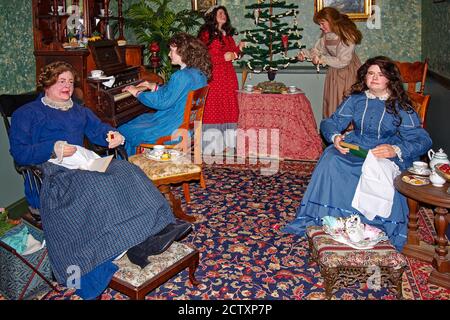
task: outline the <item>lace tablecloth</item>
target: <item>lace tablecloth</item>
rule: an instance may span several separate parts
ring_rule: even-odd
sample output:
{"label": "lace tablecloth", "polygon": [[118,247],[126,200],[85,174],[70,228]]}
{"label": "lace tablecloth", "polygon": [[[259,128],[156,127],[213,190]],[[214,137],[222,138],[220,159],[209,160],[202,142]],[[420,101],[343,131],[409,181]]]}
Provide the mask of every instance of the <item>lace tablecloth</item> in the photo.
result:
{"label": "lace tablecloth", "polygon": [[[254,155],[255,151],[259,155],[273,155],[271,143],[271,133],[270,129],[279,129],[279,157],[282,158],[304,160],[314,160],[318,159],[322,151],[322,142],[318,132],[311,106],[309,101],[303,93],[291,94],[269,94],[247,93],[239,91],[238,95],[239,107],[240,111],[238,124],[238,128],[242,130],[247,136],[251,136],[252,128],[259,136],[258,145],[258,149],[252,148],[248,142],[245,149],[245,155]],[[238,154],[242,155],[243,148],[239,148],[239,135],[238,137]],[[266,129],[268,140],[267,143],[262,140],[267,135],[262,129]],[[275,139],[273,143],[277,143]]]}

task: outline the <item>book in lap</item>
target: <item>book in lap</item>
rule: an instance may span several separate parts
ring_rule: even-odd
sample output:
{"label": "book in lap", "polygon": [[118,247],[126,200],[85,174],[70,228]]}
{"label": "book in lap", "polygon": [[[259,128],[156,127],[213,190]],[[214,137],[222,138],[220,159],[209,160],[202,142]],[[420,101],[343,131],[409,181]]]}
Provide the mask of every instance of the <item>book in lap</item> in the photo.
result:
{"label": "book in lap", "polygon": [[343,141],[341,141],[339,145],[345,148],[349,148],[350,149],[349,152],[354,155],[362,158],[366,158],[367,154],[368,154],[368,150],[364,149],[357,145],[348,143]]}
{"label": "book in lap", "polygon": [[102,158],[94,152],[85,148],[80,146],[76,146],[77,150],[73,155],[69,157],[64,157],[61,162],[57,159],[50,159],[49,162],[59,165],[63,166],[69,169],[77,169],[84,170],[101,172],[105,172],[109,165],[114,155],[107,156]]}

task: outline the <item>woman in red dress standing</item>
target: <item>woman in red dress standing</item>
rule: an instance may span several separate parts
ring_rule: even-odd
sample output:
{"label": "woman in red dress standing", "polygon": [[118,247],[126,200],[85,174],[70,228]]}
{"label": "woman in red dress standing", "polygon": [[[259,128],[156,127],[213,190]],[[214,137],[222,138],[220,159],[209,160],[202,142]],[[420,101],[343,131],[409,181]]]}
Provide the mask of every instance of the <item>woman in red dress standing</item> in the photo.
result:
{"label": "woman in red dress standing", "polygon": [[233,37],[235,30],[231,25],[228,13],[224,6],[215,6],[206,12],[205,17],[205,23],[200,29],[198,37],[207,45],[213,66],[211,80],[209,84],[210,87],[206,103],[203,118],[203,129],[204,133],[203,138],[204,153],[208,154],[225,152],[228,153],[236,146],[236,131],[239,112],[237,96],[238,82],[236,74],[232,62],[238,58],[245,43],[241,41],[237,47]]}

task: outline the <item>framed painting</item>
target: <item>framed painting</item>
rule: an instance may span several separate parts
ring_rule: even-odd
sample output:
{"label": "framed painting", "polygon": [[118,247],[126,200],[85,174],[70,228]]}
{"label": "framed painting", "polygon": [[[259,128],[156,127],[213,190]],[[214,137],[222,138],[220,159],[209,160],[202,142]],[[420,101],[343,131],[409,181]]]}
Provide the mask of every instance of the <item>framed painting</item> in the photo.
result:
{"label": "framed painting", "polygon": [[333,7],[337,9],[342,13],[347,14],[351,20],[358,21],[363,21],[367,20],[370,16],[372,11],[372,5],[374,4],[374,0],[315,0],[315,12],[319,11],[325,7]]}
{"label": "framed painting", "polygon": [[203,12],[207,11],[209,8],[215,5],[217,5],[217,0],[191,0],[192,6],[192,10]]}

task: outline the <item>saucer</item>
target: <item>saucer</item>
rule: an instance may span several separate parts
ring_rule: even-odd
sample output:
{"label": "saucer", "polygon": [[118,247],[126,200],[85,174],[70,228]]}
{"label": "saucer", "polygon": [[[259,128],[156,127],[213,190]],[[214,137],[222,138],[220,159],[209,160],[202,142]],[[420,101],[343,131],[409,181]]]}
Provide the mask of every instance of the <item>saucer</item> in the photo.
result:
{"label": "saucer", "polygon": [[428,178],[420,177],[422,176],[412,175],[406,175],[402,177],[402,181],[411,185],[417,186],[421,186],[429,184],[430,182]]}
{"label": "saucer", "polygon": [[162,155],[158,154],[156,154],[155,150],[148,150],[145,152],[144,153],[144,157],[145,157],[152,160],[167,162],[168,161],[174,160],[180,157],[181,155],[181,153],[177,150],[168,150],[170,149],[166,150],[171,156],[171,158],[167,159],[161,159]]}
{"label": "saucer", "polygon": [[411,167],[407,169],[408,171],[409,172],[415,175],[423,176],[425,177],[430,175],[431,173],[430,169],[426,169],[422,172],[420,173],[416,171],[414,167]]}

